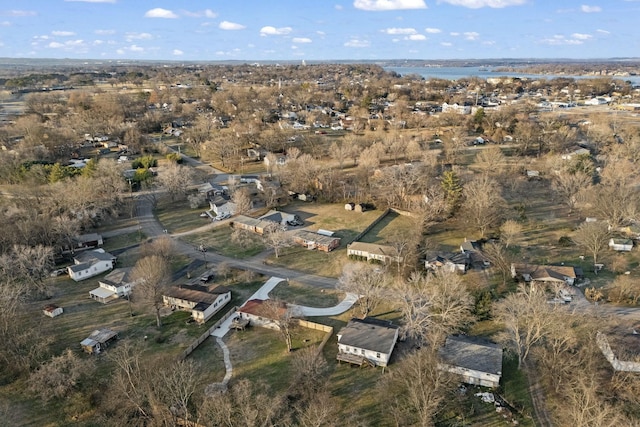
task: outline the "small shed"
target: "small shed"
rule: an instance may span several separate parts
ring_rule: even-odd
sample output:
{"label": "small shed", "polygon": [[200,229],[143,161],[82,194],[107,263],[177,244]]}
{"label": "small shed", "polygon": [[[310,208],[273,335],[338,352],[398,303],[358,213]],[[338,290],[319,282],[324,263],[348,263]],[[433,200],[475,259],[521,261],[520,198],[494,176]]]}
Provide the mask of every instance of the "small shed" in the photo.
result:
{"label": "small shed", "polygon": [[58,306],[54,304],[49,304],[44,307],[43,310],[44,315],[53,318],[63,314],[63,308]]}
{"label": "small shed", "polygon": [[99,354],[103,350],[108,347],[111,343],[118,339],[118,333],[109,329],[105,329],[95,330],[86,338],[80,343],[83,350],[90,354]]}
{"label": "small shed", "polygon": [[617,251],[631,251],[633,247],[633,242],[631,239],[619,238],[611,238],[609,242],[609,248],[614,250]]}

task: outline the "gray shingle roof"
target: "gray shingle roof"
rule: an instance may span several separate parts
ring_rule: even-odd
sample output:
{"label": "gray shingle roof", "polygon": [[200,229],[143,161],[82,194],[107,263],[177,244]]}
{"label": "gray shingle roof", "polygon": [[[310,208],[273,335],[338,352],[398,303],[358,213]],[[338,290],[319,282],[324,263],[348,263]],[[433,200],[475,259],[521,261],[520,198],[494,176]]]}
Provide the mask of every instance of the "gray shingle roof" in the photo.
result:
{"label": "gray shingle roof", "polygon": [[453,336],[448,336],[444,345],[439,352],[444,362],[450,365],[493,374],[502,374],[502,358],[503,350],[496,344],[469,337]]}
{"label": "gray shingle roof", "polygon": [[377,352],[389,353],[393,348],[397,339],[397,331],[398,327],[390,322],[379,321],[368,319],[351,319],[347,325],[338,332],[338,343],[345,345]]}

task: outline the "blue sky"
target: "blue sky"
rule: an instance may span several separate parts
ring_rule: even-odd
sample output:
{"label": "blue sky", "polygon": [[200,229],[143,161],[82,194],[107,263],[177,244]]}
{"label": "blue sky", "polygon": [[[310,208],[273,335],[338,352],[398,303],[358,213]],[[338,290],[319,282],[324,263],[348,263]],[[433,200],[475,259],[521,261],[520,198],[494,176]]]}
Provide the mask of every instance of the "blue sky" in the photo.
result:
{"label": "blue sky", "polygon": [[640,56],[640,0],[272,0],[16,0],[0,2],[0,57],[116,59],[182,60],[331,60],[513,58],[599,58]]}

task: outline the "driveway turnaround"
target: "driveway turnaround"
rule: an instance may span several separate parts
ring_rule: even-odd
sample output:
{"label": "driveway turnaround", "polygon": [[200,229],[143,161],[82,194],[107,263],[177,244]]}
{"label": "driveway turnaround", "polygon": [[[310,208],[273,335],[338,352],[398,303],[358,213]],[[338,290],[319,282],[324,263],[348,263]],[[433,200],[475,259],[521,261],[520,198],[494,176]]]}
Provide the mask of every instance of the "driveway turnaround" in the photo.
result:
{"label": "driveway turnaround", "polygon": [[350,309],[359,298],[357,294],[347,293],[342,302],[335,306],[326,308],[319,308],[290,304],[289,306],[293,311],[294,313],[309,317],[318,316],[329,316],[341,314]]}

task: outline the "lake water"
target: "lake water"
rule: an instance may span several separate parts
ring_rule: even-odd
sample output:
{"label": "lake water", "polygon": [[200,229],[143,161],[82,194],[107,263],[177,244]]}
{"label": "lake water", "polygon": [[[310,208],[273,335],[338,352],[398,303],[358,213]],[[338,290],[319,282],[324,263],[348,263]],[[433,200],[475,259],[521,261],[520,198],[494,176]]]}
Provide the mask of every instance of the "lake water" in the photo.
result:
{"label": "lake water", "polygon": [[[573,75],[544,75],[520,73],[508,72],[495,72],[492,68],[478,67],[384,67],[388,71],[393,71],[401,75],[414,74],[422,76],[426,79],[431,78],[437,78],[451,80],[457,80],[462,78],[475,77],[484,79],[494,77],[504,77],[537,78],[551,79],[559,77],[565,77],[577,79],[598,77],[590,75],[583,76]],[[625,81],[630,81],[635,85],[640,84],[640,76],[617,76],[611,78],[619,79]]]}

